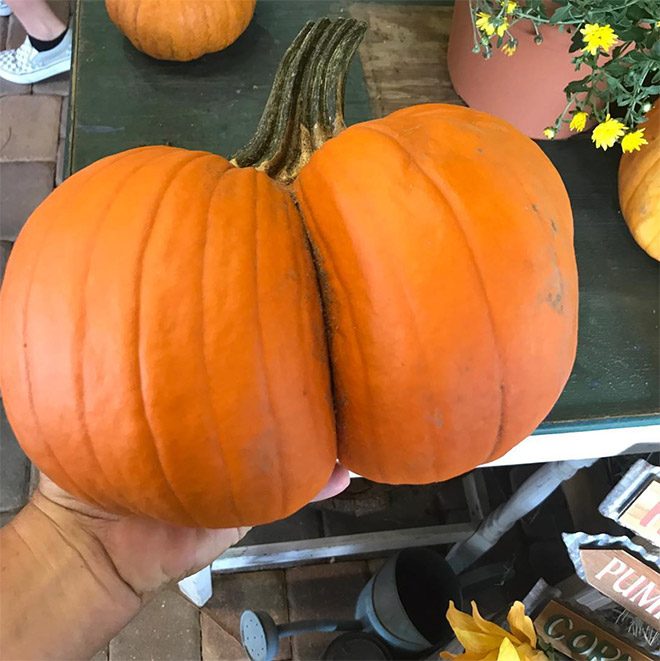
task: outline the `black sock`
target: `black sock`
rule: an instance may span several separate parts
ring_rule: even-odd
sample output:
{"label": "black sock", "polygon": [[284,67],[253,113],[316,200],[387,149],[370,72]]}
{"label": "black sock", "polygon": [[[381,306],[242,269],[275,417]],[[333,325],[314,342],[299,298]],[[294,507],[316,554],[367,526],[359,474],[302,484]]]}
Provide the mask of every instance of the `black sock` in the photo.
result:
{"label": "black sock", "polygon": [[44,52],[52,49],[59,45],[65,37],[67,30],[65,29],[63,33],[54,39],[47,41],[40,40],[28,35],[31,44],[36,50],[40,52]]}

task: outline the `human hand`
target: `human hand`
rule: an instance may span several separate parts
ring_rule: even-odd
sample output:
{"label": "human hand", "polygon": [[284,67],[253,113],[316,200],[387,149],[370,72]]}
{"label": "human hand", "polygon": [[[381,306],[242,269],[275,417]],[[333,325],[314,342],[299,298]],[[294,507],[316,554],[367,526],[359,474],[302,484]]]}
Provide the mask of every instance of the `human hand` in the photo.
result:
{"label": "human hand", "polygon": [[[122,580],[131,588],[142,601],[165,584],[182,578],[199,570],[210,563],[242,538],[251,528],[215,529],[200,529],[180,527],[135,515],[124,516],[111,514],[75,498],[42,474],[38,489],[30,503],[49,517],[66,534],[70,532],[71,539],[80,538],[80,532],[92,542],[100,544]],[[338,494],[348,486],[349,476],[347,469],[337,465],[327,484],[312,501],[322,500]]]}

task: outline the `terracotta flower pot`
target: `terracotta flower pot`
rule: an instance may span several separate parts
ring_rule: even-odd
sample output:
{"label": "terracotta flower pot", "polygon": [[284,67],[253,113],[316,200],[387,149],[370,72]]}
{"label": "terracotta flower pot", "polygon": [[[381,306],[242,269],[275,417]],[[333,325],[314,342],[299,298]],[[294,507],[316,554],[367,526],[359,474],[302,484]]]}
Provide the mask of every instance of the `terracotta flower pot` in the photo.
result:
{"label": "terracotta flower pot", "polygon": [[[448,51],[448,66],[451,81],[456,91],[469,106],[504,119],[532,138],[545,139],[543,129],[554,124],[566,106],[566,98],[563,89],[570,82],[583,77],[587,73],[576,72],[571,61],[573,54],[568,53],[572,35],[550,26],[540,26],[543,42],[540,46],[534,43],[535,33],[530,21],[520,21],[511,28],[511,32],[518,41],[517,51],[510,57],[495,47],[491,58],[486,60],[481,53],[473,53],[474,41],[469,0],[456,0]],[[565,138],[570,135],[568,124],[564,124],[556,137]]]}

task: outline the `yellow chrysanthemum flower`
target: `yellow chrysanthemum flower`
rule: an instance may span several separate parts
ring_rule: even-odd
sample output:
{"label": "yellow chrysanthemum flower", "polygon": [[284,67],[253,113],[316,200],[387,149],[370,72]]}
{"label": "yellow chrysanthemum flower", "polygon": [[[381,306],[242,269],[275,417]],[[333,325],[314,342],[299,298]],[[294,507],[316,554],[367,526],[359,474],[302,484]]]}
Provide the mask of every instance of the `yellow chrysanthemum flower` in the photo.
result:
{"label": "yellow chrysanthemum flower", "polygon": [[503,36],[508,28],[510,23],[505,19],[498,23],[491,15],[485,12],[479,12],[477,15],[477,19],[475,23],[478,28],[488,36],[493,36],[496,32],[498,36]]}
{"label": "yellow chrysanthemum flower", "polygon": [[626,126],[618,120],[611,118],[608,113],[606,120],[597,125],[592,132],[592,140],[595,144],[597,148],[602,148],[604,151],[613,146],[626,131]]}
{"label": "yellow chrysanthemum flower", "polygon": [[584,130],[586,125],[586,121],[588,116],[586,112],[576,112],[573,116],[569,126],[570,130],[578,132]]}
{"label": "yellow chrysanthemum flower", "polygon": [[472,616],[457,610],[451,601],[446,617],[447,618],[457,638],[466,651],[458,656],[447,652],[441,652],[441,658],[462,661],[478,659],[493,659],[499,661],[548,661],[544,653],[536,649],[537,637],[531,619],[525,615],[524,606],[521,602],[515,602],[507,616],[510,632],[486,620],[481,616],[475,603],[472,601]]}
{"label": "yellow chrysanthemum flower", "polygon": [[548,139],[553,139],[556,135],[556,129],[553,127],[546,127],[543,132]]}
{"label": "yellow chrysanthemum flower", "polygon": [[482,11],[477,14],[476,26],[482,31],[489,36],[492,36],[495,32],[495,26],[491,19],[491,15]]}
{"label": "yellow chrysanthemum flower", "polygon": [[602,26],[598,24],[586,24],[584,28],[580,30],[585,44],[583,51],[587,51],[593,55],[597,54],[601,48],[606,52],[615,44],[618,39],[618,35],[612,29],[609,24]]}
{"label": "yellow chrysanthemum flower", "polygon": [[501,5],[501,6],[505,8],[505,13],[509,15],[513,13],[516,9],[518,5],[516,1],[512,0],[502,0]]}
{"label": "yellow chrysanthemum flower", "polygon": [[626,153],[634,151],[639,151],[641,146],[648,144],[647,140],[643,136],[645,128],[642,128],[628,133],[621,139],[621,147],[623,152]]}
{"label": "yellow chrysanthemum flower", "polygon": [[509,26],[509,22],[505,19],[496,27],[496,32],[499,37],[505,36],[504,35]]}
{"label": "yellow chrysanthemum flower", "polygon": [[513,44],[507,43],[502,46],[502,51],[508,56],[512,56],[515,52],[517,48],[517,46],[514,42]]}

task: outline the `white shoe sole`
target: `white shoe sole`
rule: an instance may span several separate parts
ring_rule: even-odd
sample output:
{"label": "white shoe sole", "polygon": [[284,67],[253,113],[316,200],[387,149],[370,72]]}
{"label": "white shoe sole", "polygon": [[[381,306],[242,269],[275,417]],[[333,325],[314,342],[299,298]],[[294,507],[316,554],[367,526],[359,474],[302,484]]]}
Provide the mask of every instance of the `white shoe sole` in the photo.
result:
{"label": "white shoe sole", "polygon": [[67,59],[52,64],[39,70],[23,74],[16,74],[6,71],[0,70],[0,77],[10,82],[18,84],[30,84],[40,82],[46,79],[71,70],[71,60]]}
{"label": "white shoe sole", "polygon": [[6,17],[11,15],[12,14],[12,10],[8,7],[4,7],[6,8],[0,8],[0,17]]}

